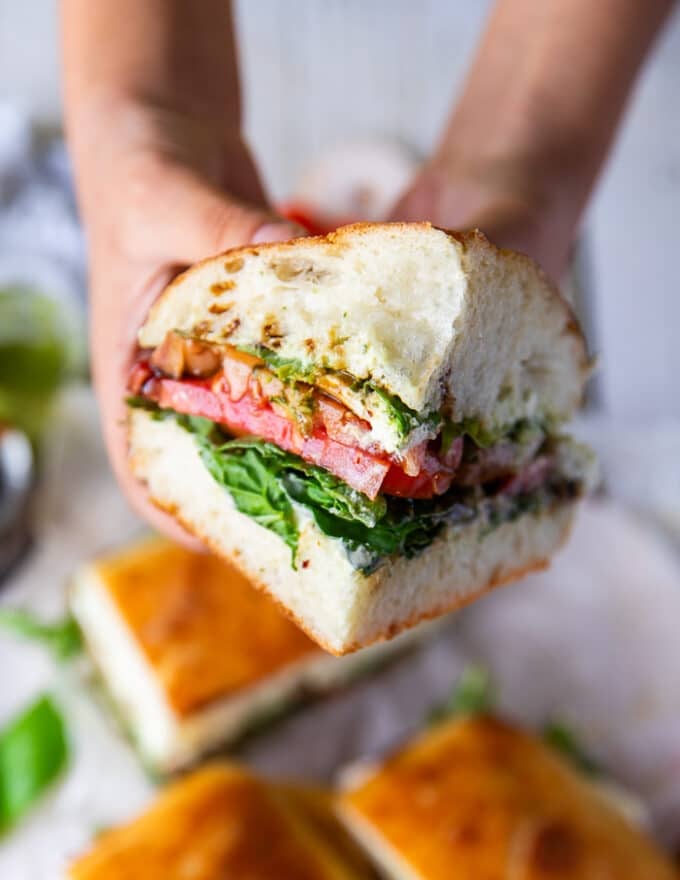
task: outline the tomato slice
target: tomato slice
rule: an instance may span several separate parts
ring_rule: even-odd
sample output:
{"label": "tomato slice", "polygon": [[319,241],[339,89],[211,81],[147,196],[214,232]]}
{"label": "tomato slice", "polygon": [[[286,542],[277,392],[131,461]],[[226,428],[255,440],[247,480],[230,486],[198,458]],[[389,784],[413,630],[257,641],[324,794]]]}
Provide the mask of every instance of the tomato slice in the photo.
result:
{"label": "tomato slice", "polygon": [[[445,492],[450,486],[462,455],[463,438],[456,438],[446,454],[434,453],[426,442],[412,450],[408,461],[396,461],[376,447],[371,437],[370,425],[352,413],[343,405],[322,393],[317,395],[314,416],[307,431],[302,429],[283,406],[266,396],[268,392],[281,393],[281,381],[264,371],[252,382],[254,371],[261,365],[257,358],[237,352],[224,354],[222,370],[208,378],[188,377],[177,379],[162,375],[152,368],[148,360],[140,359],[132,369],[128,386],[132,392],[142,394],[163,408],[189,415],[202,416],[226,427],[231,434],[256,436],[329,471],[373,500],[380,492],[412,498],[429,498]],[[262,381],[269,374],[271,389]]]}
{"label": "tomato slice", "polygon": [[153,376],[144,386],[144,395],[153,400],[162,408],[171,409],[179,413],[204,417],[225,426],[235,435],[253,435],[273,443],[285,450],[301,456],[304,460],[327,469],[358,491],[373,499],[377,496],[390,466],[389,460],[375,455],[360,448],[347,446],[330,437],[324,428],[316,426],[310,436],[303,436],[294,423],[272,407],[266,399],[257,402],[248,391],[237,401],[231,399],[223,376],[211,379],[187,379],[177,380]]}

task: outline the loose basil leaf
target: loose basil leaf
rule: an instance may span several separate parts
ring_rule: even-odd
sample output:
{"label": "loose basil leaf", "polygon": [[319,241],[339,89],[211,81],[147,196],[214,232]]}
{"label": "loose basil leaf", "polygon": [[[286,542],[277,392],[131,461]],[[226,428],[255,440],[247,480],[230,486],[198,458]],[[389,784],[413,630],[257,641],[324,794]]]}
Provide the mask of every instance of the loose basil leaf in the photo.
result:
{"label": "loose basil leaf", "polygon": [[474,664],[466,666],[448,699],[443,703],[432,710],[428,717],[429,723],[437,723],[457,717],[467,717],[490,714],[494,711],[497,703],[497,693],[488,669],[480,665]]}
{"label": "loose basil leaf", "polygon": [[49,695],[43,695],[24,712],[9,723],[0,733],[0,833],[6,831],[20,819],[55,779],[68,761],[68,748],[64,723],[58,709]]}
{"label": "loose basil leaf", "polygon": [[590,756],[579,740],[574,730],[562,720],[553,720],[544,727],[542,737],[545,742],[558,751],[565,757],[578,769],[590,776],[596,776],[601,774],[601,769],[597,762]]}
{"label": "loose basil leaf", "polygon": [[51,651],[57,660],[67,660],[80,652],[83,645],[81,633],[76,621],[70,616],[61,621],[54,623],[46,623],[41,621],[29,612],[21,609],[7,608],[0,608],[0,628],[4,628],[17,634],[41,643]]}

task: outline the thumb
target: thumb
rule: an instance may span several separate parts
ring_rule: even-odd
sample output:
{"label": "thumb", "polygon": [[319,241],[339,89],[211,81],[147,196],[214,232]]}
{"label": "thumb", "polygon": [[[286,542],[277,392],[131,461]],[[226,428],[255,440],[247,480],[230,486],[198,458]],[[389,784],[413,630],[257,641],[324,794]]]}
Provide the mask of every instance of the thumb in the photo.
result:
{"label": "thumb", "polygon": [[130,232],[134,237],[134,250],[162,262],[187,265],[223,251],[252,242],[283,241],[301,234],[297,227],[262,208],[250,205],[231,196],[189,168],[173,168],[148,187],[139,214],[133,208],[128,213]]}

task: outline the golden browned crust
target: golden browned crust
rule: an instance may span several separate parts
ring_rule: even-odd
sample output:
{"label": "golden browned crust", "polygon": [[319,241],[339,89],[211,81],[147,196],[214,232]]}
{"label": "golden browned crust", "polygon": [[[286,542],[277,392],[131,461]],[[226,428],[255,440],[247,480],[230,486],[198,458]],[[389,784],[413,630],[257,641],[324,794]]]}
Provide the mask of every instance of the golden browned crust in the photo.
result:
{"label": "golden browned crust", "polygon": [[[458,610],[472,603],[495,588],[514,582],[529,574],[545,569],[549,566],[550,560],[542,557],[496,577],[484,585],[462,597],[453,597],[448,601],[425,611],[414,612],[410,617],[395,623],[376,633],[368,642],[353,642],[338,650],[308,627],[305,622],[279,600],[262,580],[247,572],[240,561],[238,552],[229,557],[224,553],[218,544],[206,534],[185,520],[173,505],[165,505],[150,495],[151,502],[161,510],[172,515],[188,533],[194,536],[211,549],[214,554],[238,567],[248,579],[250,584],[273,600],[279,610],[328,653],[337,656],[342,656],[352,653],[376,643],[392,639],[404,631],[424,622]],[[377,588],[386,576],[380,570],[368,578]],[[570,533],[571,521],[564,528],[558,546],[562,546]]]}
{"label": "golden browned crust", "polygon": [[248,579],[232,565],[214,556],[192,552],[161,539],[144,541],[120,553],[102,558],[96,562],[97,576],[156,675],[170,704],[179,716],[190,715],[206,705],[247,688],[292,664],[319,652],[317,646],[311,641],[258,592],[253,590]]}
{"label": "golden browned crust", "polygon": [[417,876],[431,880],[484,877],[492,880],[516,877],[526,880],[588,880],[597,876],[624,880],[668,880],[675,875],[669,863],[644,835],[634,828],[565,761],[539,740],[491,717],[447,722],[429,731],[388,759],[380,770],[342,798],[342,807],[350,826],[386,860],[388,852]]}
{"label": "golden browned crust", "polygon": [[214,880],[218,878],[248,878],[252,880],[272,880],[276,878],[294,878],[298,880],[335,880],[371,877],[370,871],[356,874],[342,859],[340,850],[329,845],[327,840],[289,808],[286,795],[235,765],[214,764],[192,774],[165,789],[147,812],[127,825],[104,833],[89,852],[70,866],[72,880],[129,880],[142,877],[146,880]]}

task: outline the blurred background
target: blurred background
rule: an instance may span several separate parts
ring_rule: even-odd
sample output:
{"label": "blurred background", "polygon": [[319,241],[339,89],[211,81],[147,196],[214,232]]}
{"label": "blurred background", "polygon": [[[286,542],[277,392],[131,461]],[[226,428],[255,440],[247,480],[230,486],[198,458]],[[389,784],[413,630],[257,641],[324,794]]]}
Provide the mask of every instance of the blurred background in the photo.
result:
{"label": "blurred background", "polygon": [[[600,454],[608,499],[587,511],[568,550],[548,576],[538,576],[524,593],[502,593],[464,615],[457,640],[440,640],[417,661],[392,672],[389,689],[371,684],[293,722],[246,756],[269,771],[288,765],[297,772],[326,777],[337,761],[398,733],[416,699],[419,714],[471,656],[490,664],[503,686],[504,707],[533,723],[557,706],[580,721],[588,745],[602,752],[620,776],[651,803],[661,836],[680,843],[680,662],[674,621],[680,620],[680,396],[678,392],[680,308],[680,10],[676,10],[643,70],[620,133],[585,220],[576,271],[581,317],[600,364],[579,432]],[[0,600],[54,615],[64,610],[64,583],[81,560],[127,540],[141,529],[120,496],[107,467],[87,378],[85,253],[60,128],[58,0],[0,0],[0,497]],[[241,0],[235,4],[244,83],[247,132],[276,202],[315,195],[321,203],[343,202],[338,192],[358,177],[381,180],[382,194],[395,194],[434,143],[464,75],[492,2],[316,0]],[[15,878],[40,876],[20,869],[29,848],[60,840],[61,850],[83,845],[85,812],[104,822],[117,821],[145,800],[151,787],[133,759],[69,683],[61,688],[83,749],[67,786],[25,832],[0,847],[0,875]],[[33,649],[0,639],[0,724],[54,675],[50,663]],[[25,490],[36,485],[30,445],[23,434],[2,429],[2,424],[20,426],[34,446],[40,478],[29,504]],[[103,760],[112,767],[111,786],[97,791],[96,779]],[[334,734],[321,743],[315,735],[319,723]],[[50,836],[40,824],[41,818],[51,821]]]}

